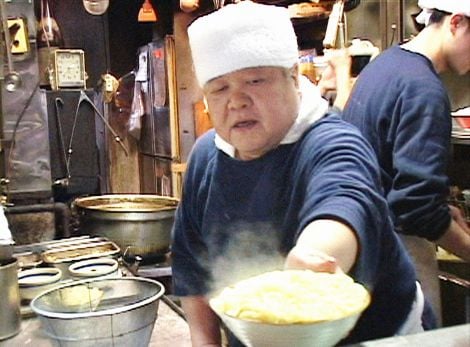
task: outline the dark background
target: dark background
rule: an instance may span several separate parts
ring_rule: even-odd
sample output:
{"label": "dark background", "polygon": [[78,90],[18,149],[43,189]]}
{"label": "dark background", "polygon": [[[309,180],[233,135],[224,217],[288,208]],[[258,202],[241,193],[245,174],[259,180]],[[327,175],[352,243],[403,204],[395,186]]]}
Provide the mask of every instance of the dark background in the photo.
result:
{"label": "dark background", "polygon": [[[89,78],[87,82],[87,88],[95,88],[101,75],[108,72],[118,78],[133,70],[136,65],[136,60],[138,48],[145,45],[154,39],[163,38],[168,34],[172,34],[174,13],[180,11],[179,0],[150,0],[157,13],[158,19],[157,23],[141,23],[137,21],[138,13],[144,0],[110,0],[109,8],[103,15],[97,16],[86,13],[81,0],[48,0],[53,14],[60,28],[64,41],[64,48],[79,48],[85,50],[86,68]],[[305,18],[307,19],[293,22],[299,39],[299,45],[301,49],[320,47],[326,29],[327,19]],[[200,8],[191,15],[197,16],[214,10],[213,0],[200,0]],[[258,2],[285,6],[294,3],[302,2],[302,0],[257,0]],[[360,0],[347,0],[345,10],[349,11],[359,5]],[[35,6],[37,15],[39,18],[40,0],[35,0]],[[225,5],[234,1],[226,0]]]}
{"label": "dark background", "polygon": [[[172,34],[172,25],[173,11],[179,9],[179,2],[168,0],[153,0],[152,4],[157,13],[158,21],[154,22],[141,23],[137,21],[138,13],[144,0],[111,0],[108,9],[103,15],[97,16],[89,14],[84,8],[81,0],[49,0],[49,5],[62,33],[64,43],[62,48],[77,48],[85,50],[86,68],[88,75],[87,87],[95,88],[102,74],[110,73],[118,78],[133,70],[136,65],[137,49],[158,37],[162,38],[167,34]],[[40,0],[35,0],[36,13],[39,18]]]}

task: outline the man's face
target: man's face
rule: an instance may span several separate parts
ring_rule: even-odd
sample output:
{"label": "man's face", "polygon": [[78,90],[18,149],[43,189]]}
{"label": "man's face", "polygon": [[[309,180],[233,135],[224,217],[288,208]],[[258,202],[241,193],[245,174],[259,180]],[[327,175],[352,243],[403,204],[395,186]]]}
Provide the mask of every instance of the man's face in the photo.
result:
{"label": "man's face", "polygon": [[259,157],[277,146],[289,130],[297,116],[300,99],[298,89],[298,77],[296,67],[290,70],[277,67],[259,67],[244,69],[227,74],[207,82],[203,89],[207,101],[209,113],[217,134],[236,148],[236,157],[242,160],[251,160]]}

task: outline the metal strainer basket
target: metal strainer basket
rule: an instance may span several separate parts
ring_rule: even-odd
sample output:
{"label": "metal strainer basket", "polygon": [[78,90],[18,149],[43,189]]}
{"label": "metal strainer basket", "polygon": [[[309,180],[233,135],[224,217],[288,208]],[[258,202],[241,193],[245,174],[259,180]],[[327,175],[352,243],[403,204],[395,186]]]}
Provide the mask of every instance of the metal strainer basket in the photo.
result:
{"label": "metal strainer basket", "polygon": [[31,305],[32,310],[38,315],[44,332],[56,346],[79,347],[114,346],[148,346],[154,325],[157,318],[159,300],[164,293],[164,286],[156,281],[147,278],[125,277],[76,281],[45,292],[32,300]]}

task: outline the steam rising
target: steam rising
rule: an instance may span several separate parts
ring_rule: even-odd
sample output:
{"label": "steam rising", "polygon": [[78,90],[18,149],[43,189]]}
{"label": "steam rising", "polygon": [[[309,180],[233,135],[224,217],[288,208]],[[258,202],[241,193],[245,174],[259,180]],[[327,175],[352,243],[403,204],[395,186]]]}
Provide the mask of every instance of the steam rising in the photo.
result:
{"label": "steam rising", "polygon": [[257,224],[246,225],[234,232],[232,231],[228,237],[229,241],[226,245],[224,253],[213,257],[214,261],[211,267],[214,282],[210,285],[211,290],[215,292],[220,290],[241,280],[258,274],[270,271],[283,269],[285,258],[280,252],[279,234],[273,231],[272,225],[261,225]]}

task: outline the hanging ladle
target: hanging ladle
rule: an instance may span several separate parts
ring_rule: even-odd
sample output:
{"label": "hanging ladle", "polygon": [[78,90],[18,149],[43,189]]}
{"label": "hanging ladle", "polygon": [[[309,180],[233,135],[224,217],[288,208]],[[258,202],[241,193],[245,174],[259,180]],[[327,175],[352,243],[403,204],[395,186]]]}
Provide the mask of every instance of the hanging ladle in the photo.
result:
{"label": "hanging ladle", "polygon": [[22,83],[20,75],[14,70],[13,66],[13,62],[11,50],[11,42],[9,30],[8,25],[8,21],[5,10],[5,0],[0,0],[0,9],[4,35],[5,41],[5,48],[7,57],[8,67],[8,73],[4,76],[4,80],[5,88],[8,92],[14,92],[20,87]]}

